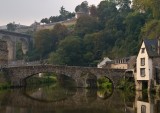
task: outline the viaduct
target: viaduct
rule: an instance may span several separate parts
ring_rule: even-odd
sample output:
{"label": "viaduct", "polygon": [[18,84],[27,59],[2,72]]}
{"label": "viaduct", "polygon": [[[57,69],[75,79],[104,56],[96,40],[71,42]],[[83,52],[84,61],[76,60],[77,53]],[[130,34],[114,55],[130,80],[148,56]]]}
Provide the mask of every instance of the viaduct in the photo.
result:
{"label": "viaduct", "polygon": [[25,55],[27,51],[28,51],[29,47],[32,43],[33,41],[30,35],[23,34],[9,31],[1,30],[0,31],[0,39],[7,42],[8,58],[9,61],[16,60],[16,45],[17,43],[21,43],[22,45],[22,50]]}

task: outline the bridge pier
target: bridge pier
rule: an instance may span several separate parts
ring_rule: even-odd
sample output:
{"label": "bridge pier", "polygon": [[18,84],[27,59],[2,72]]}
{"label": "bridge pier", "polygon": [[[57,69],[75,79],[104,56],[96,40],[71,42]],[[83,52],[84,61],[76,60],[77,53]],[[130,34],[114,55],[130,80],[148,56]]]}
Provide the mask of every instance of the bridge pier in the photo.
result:
{"label": "bridge pier", "polygon": [[26,80],[27,79],[11,79],[11,87],[25,87],[27,85]]}
{"label": "bridge pier", "polygon": [[86,74],[82,73],[81,75],[82,76],[76,79],[77,87],[91,88],[97,88],[97,78],[94,74],[90,73],[84,73]]}

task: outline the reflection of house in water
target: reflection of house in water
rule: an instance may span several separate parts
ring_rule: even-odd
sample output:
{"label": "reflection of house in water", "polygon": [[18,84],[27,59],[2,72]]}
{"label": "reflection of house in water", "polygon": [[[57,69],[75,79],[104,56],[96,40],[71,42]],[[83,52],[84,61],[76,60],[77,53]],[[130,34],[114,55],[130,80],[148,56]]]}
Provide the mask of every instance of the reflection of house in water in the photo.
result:
{"label": "reflection of house in water", "polygon": [[137,101],[137,113],[154,113],[154,105],[148,102],[141,101]]}
{"label": "reflection of house in water", "polygon": [[160,98],[157,96],[153,98],[150,93],[146,94],[142,94],[142,92],[138,91],[137,93],[136,91],[135,104],[135,109],[137,112],[135,113],[160,113]]}

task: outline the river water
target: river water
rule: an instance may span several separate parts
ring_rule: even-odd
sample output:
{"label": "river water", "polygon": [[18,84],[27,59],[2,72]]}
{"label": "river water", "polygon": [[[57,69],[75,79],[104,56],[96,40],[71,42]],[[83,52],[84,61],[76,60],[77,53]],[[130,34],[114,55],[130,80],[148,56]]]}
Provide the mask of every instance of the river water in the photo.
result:
{"label": "river water", "polygon": [[48,86],[38,87],[32,88],[16,89],[0,91],[0,113],[160,113],[160,100],[159,95],[156,95],[142,94],[142,92],[130,92],[128,93],[123,91],[115,90],[109,94],[104,91],[93,90],[85,89],[72,89],[59,87],[55,87],[55,85],[52,85]]}

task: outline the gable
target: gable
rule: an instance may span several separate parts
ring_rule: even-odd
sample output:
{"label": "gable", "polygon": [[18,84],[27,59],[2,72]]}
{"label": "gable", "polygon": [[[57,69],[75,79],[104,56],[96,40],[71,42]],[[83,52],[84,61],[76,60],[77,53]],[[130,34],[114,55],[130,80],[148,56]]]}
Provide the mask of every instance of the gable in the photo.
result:
{"label": "gable", "polygon": [[[146,54],[148,56],[149,56],[144,41],[142,42],[140,50],[139,50],[138,56],[140,56]],[[143,52],[143,51],[145,51]],[[144,50],[143,50],[144,49]]]}

